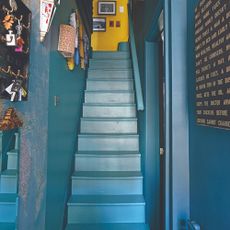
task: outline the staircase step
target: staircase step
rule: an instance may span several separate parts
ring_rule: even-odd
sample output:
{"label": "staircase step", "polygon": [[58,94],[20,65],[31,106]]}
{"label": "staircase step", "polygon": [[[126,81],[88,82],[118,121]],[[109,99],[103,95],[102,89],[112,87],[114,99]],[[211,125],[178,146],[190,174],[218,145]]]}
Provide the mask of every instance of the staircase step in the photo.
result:
{"label": "staircase step", "polygon": [[111,103],[107,104],[103,104],[97,103],[99,104],[91,103],[84,103],[83,106],[83,117],[124,117],[122,118],[129,117],[136,117],[136,105],[134,104],[113,104]]}
{"label": "staircase step", "polygon": [[89,69],[88,72],[88,79],[92,79],[104,77],[109,79],[111,78],[128,79],[133,78],[133,74],[132,69],[99,69]]}
{"label": "staircase step", "polygon": [[0,222],[3,223],[14,223],[16,218],[16,203],[17,195],[15,194],[0,194]]}
{"label": "staircase step", "polygon": [[67,230],[149,230],[149,228],[147,224],[133,224],[130,223],[126,224],[69,224],[66,229]]}
{"label": "staircase step", "polygon": [[135,195],[139,195],[143,194],[142,188],[143,184],[143,178],[140,172],[124,172],[126,171],[121,172],[117,171],[117,172],[90,171],[87,172],[85,171],[82,172],[78,171],[73,174],[72,179],[72,194],[75,195],[129,195],[127,194]]}
{"label": "staircase step", "polygon": [[131,79],[109,79],[103,78],[105,79],[88,79],[87,82],[87,90],[95,90],[93,91],[101,90],[105,90],[109,91],[114,90],[133,90],[133,80]]}
{"label": "staircase step", "polygon": [[15,230],[16,228],[16,227],[15,223],[0,223],[0,229],[3,230]]}
{"label": "staircase step", "polygon": [[130,52],[119,51],[115,52],[111,51],[112,52],[108,51],[99,51],[95,52],[92,52],[92,58],[95,59],[129,59],[130,57]]}
{"label": "staircase step", "polygon": [[9,169],[12,169],[13,170],[18,168],[18,150],[12,150],[8,152],[7,153],[8,157],[7,162],[7,169],[11,170]]}
{"label": "staircase step", "polygon": [[117,59],[113,60],[107,59],[90,59],[89,65],[89,69],[128,69],[132,67],[130,59]]}
{"label": "staircase step", "polygon": [[139,152],[127,152],[129,151],[121,152],[123,151],[115,152],[116,151],[108,152],[94,152],[96,151],[90,152],[87,151],[83,152],[78,152],[75,156],[75,171],[140,171],[141,167],[141,156]]}
{"label": "staircase step", "polygon": [[6,170],[1,173],[0,184],[0,193],[17,193],[17,182],[18,178],[17,174],[17,170]]}
{"label": "staircase step", "polygon": [[110,91],[92,91],[86,90],[85,93],[85,102],[88,103],[134,103],[134,92],[132,91],[114,91],[116,90]]}
{"label": "staircase step", "polygon": [[133,134],[137,133],[137,119],[135,118],[82,118],[81,121],[81,133],[135,133]]}
{"label": "staircase step", "polygon": [[111,134],[104,135],[102,134],[80,134],[82,135],[78,135],[78,150],[81,151],[139,151],[139,136],[137,135],[117,134],[119,135]]}
{"label": "staircase step", "polygon": [[106,196],[104,195],[102,196],[72,195],[68,203],[68,224],[79,223],[145,223],[145,203],[143,197],[139,195],[117,196],[116,195],[112,196]]}

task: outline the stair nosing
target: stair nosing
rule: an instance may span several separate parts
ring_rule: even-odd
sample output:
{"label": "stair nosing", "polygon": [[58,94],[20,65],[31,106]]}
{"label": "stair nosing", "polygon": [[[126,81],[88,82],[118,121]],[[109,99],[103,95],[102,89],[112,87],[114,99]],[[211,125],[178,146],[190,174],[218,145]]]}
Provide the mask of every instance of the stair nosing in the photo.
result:
{"label": "stair nosing", "polygon": [[75,156],[81,156],[79,155],[83,156],[87,155],[87,156],[91,155],[89,156],[96,156],[94,155],[101,156],[118,156],[116,155],[123,156],[141,156],[141,153],[138,151],[77,151],[79,152],[75,153]]}
{"label": "stair nosing", "polygon": [[[142,171],[75,171],[72,175],[72,180],[112,180],[118,180],[116,179],[123,180],[137,180],[135,179],[143,180],[143,176],[141,172]],[[117,175],[120,173],[122,175]],[[128,175],[125,175],[126,174]]]}
{"label": "stair nosing", "polygon": [[78,136],[81,137],[98,137],[102,138],[103,136],[103,139],[106,135],[107,138],[112,138],[116,137],[117,139],[117,137],[121,138],[128,137],[139,137],[139,134],[124,134],[116,133],[112,134],[114,133],[110,133],[106,134],[108,133],[103,134],[99,133],[89,134],[85,134],[79,133]]}
{"label": "stair nosing", "polygon": [[[107,206],[105,205],[111,206],[126,205],[145,206],[145,203],[143,195],[93,195],[95,196],[89,195],[71,195],[71,196],[68,202],[68,206],[96,206],[94,205],[101,206]],[[101,200],[101,198],[103,198],[106,200]],[[136,200],[135,202],[135,198],[141,200]],[[119,200],[120,197],[120,202]]]}

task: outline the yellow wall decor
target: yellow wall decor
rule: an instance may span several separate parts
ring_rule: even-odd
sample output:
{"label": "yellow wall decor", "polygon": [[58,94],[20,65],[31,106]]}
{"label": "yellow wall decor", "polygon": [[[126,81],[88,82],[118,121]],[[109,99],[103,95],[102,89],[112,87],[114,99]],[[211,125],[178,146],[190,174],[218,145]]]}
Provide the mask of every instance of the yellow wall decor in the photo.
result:
{"label": "yellow wall decor", "polygon": [[102,17],[106,18],[106,31],[104,32],[96,32],[94,31],[92,35],[92,47],[94,51],[116,51],[120,42],[127,42],[129,37],[128,16],[128,10],[127,3],[128,5],[128,0],[116,0],[116,15],[98,15],[98,1],[100,0],[93,0],[93,17]]}

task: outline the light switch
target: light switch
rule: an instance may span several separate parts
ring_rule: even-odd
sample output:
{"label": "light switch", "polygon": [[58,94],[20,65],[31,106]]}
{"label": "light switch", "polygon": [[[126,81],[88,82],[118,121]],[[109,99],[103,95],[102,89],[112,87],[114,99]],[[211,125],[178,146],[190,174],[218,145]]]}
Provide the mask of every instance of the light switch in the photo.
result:
{"label": "light switch", "polygon": [[120,6],[119,8],[119,12],[122,13],[124,13],[124,6]]}

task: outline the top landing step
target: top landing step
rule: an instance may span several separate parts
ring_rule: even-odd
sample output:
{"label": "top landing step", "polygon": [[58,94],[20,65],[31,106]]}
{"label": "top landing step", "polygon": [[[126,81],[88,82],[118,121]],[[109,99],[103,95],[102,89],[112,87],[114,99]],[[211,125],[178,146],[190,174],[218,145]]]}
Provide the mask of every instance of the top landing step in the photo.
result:
{"label": "top landing step", "polygon": [[130,57],[130,52],[126,51],[94,51],[92,54],[92,58],[95,59],[129,59]]}

